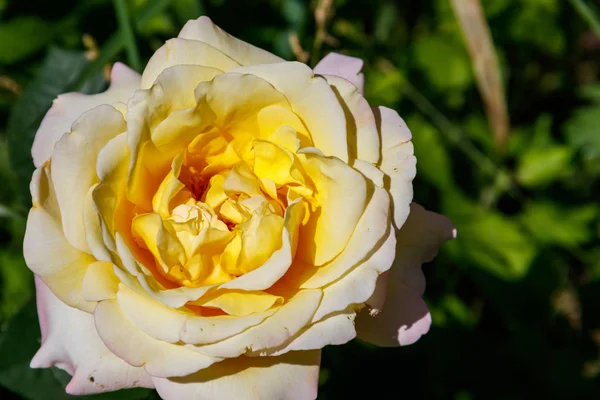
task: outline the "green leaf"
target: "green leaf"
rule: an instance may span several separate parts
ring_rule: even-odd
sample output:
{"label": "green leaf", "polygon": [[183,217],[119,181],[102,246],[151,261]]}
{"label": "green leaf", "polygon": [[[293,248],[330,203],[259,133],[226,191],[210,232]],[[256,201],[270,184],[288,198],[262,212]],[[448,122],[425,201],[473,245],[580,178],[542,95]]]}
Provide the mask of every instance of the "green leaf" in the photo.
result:
{"label": "green leaf", "polygon": [[521,43],[528,43],[545,52],[557,56],[564,52],[567,43],[564,31],[560,29],[560,25],[558,21],[560,14],[560,0],[538,0],[525,2],[519,8],[509,26],[509,33],[514,40]]}
{"label": "green leaf", "polygon": [[580,95],[588,100],[592,101],[596,103],[600,103],[600,84],[592,84],[594,85],[589,85],[583,86],[580,90]]}
{"label": "green leaf", "polygon": [[581,150],[586,157],[590,159],[596,159],[600,158],[600,134],[597,133],[600,126],[600,106],[589,106],[578,109],[575,113],[564,125],[564,129],[568,142],[575,148]]}
{"label": "green leaf", "polygon": [[570,169],[573,153],[572,149],[566,146],[556,145],[538,149],[534,148],[527,152],[521,159],[518,166],[516,174],[517,180],[520,184],[528,188],[533,188],[544,187],[561,178],[567,175]]}
{"label": "green leaf", "polygon": [[576,207],[561,206],[554,202],[547,200],[528,204],[520,218],[523,224],[538,241],[548,244],[554,244],[562,246],[566,248],[575,248],[587,242],[593,238],[594,234],[592,224],[598,214],[598,206],[594,204],[584,206]]}
{"label": "green leaf", "polygon": [[368,83],[365,87],[365,93],[366,97],[371,104],[383,105],[394,109],[401,98],[406,80],[399,70],[388,63],[385,68],[371,69],[365,70],[365,79]]}
{"label": "green leaf", "polygon": [[[50,107],[53,101],[59,94],[73,90],[76,81],[88,62],[82,53],[63,50],[56,48],[51,48],[35,77],[12,109],[8,122],[8,130],[9,146],[11,162],[19,183],[19,193],[24,200],[29,198],[29,182],[34,168],[30,150],[36,132],[44,116]],[[87,93],[94,93],[98,88],[98,79],[94,76],[90,83],[84,85],[79,91]]]}
{"label": "green leaf", "polygon": [[473,77],[470,60],[463,45],[450,37],[446,37],[441,36],[430,36],[420,40],[416,43],[414,48],[415,62],[425,73],[432,85],[443,91],[452,89],[463,90],[467,89],[473,82]]}
{"label": "green leaf", "polygon": [[465,328],[472,328],[478,322],[478,317],[474,311],[457,296],[453,294],[446,294],[441,300],[441,306],[448,316],[462,327]]}
{"label": "green leaf", "polygon": [[31,296],[32,292],[32,273],[26,266],[22,254],[6,249],[0,249],[0,280],[1,284],[0,309],[0,321],[4,321],[20,309]]}
{"label": "green leaf", "polygon": [[399,26],[398,19],[398,6],[390,2],[382,5],[378,10],[375,25],[375,31],[374,35],[376,40],[381,43],[386,43],[389,41],[391,34],[396,32]]}
{"label": "green leaf", "polygon": [[52,40],[53,30],[50,24],[44,20],[37,17],[16,17],[7,22],[3,22],[0,26],[0,64],[13,64],[33,55],[42,49]]}
{"label": "green leaf", "polygon": [[112,399],[125,400],[134,400],[147,398],[152,391],[145,389],[133,389],[98,395],[88,396],[70,396],[65,391],[65,387],[68,380],[68,374],[55,368],[47,369],[33,369],[29,367],[30,361],[40,345],[40,331],[38,323],[35,301],[31,299],[4,328],[0,334],[0,385],[21,396],[26,399],[35,400],[108,400]]}
{"label": "green leaf", "polygon": [[447,192],[443,199],[443,213],[451,219],[457,228],[458,238],[444,245],[459,266],[465,264],[473,268],[477,268],[506,281],[512,281],[520,279],[527,275],[536,252],[536,246],[532,239],[522,227],[513,219],[504,215],[485,209],[456,192]]}

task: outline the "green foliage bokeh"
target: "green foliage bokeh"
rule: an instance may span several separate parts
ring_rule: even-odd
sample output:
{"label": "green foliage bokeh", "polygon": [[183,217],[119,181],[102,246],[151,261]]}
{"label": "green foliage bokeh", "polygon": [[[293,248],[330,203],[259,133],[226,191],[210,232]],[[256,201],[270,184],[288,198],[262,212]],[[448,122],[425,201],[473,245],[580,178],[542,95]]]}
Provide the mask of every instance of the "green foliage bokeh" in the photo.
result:
{"label": "green foliage bokeh", "polygon": [[[353,398],[364,393],[374,398],[481,399],[600,399],[600,105],[600,42],[569,0],[481,0],[493,38],[506,93],[511,126],[505,151],[499,151],[490,130],[467,48],[449,0],[336,0],[327,27],[328,41],[315,48],[314,0],[130,0],[126,4],[131,16],[133,36],[142,65],[165,40],[176,35],[186,21],[205,14],[233,35],[292,60],[289,36],[296,33],[312,64],[331,50],[365,59],[366,96],[371,104],[396,108],[413,132],[418,173],[414,183],[416,201],[451,218],[460,235],[444,247],[434,262],[423,266],[427,280],[426,300],[433,316],[432,330],[413,346],[383,350],[358,341],[324,349],[319,399]],[[22,241],[29,203],[28,186],[33,167],[29,151],[36,129],[55,96],[66,91],[98,92],[106,88],[105,66],[115,61],[127,62],[131,54],[111,0],[0,1],[0,396],[37,400],[71,398],[63,392],[69,377],[57,369],[32,370],[27,366],[39,343],[32,276],[22,258]],[[140,389],[86,397],[102,399],[157,399],[154,391]],[[599,15],[600,2],[589,1],[592,11]]]}

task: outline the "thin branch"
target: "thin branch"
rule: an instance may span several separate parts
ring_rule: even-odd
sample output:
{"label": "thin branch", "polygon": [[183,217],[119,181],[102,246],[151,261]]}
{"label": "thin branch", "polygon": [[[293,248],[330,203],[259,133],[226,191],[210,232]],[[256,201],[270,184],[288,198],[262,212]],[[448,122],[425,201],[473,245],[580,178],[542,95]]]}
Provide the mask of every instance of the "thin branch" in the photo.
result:
{"label": "thin branch", "polygon": [[478,88],[484,103],[489,125],[495,137],[497,149],[503,151],[507,141],[509,132],[509,119],[504,91],[502,83],[499,65],[490,30],[481,6],[480,0],[450,0],[456,17],[462,29],[468,48],[474,73]]}

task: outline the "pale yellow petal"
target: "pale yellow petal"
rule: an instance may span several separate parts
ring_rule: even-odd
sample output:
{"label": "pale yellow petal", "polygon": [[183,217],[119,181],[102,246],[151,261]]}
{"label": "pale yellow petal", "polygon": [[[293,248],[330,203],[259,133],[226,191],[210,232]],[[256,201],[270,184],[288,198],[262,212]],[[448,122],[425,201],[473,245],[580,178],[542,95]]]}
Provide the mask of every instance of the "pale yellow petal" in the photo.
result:
{"label": "pale yellow petal", "polygon": [[202,299],[193,303],[195,305],[199,305],[205,307],[220,309],[230,315],[237,316],[246,316],[257,313],[262,313],[284,302],[282,297],[259,291],[220,290],[206,299]]}
{"label": "pale yellow petal", "polygon": [[86,194],[91,186],[99,181],[96,175],[96,160],[99,152],[110,140],[126,130],[126,125],[121,113],[107,105],[101,105],[85,113],[75,121],[70,132],[64,135],[57,143],[52,155],[52,177],[62,217],[63,230],[66,237],[72,245],[81,251],[90,252],[86,239],[84,227],[84,207]]}
{"label": "pale yellow petal", "polygon": [[325,79],[333,88],[344,110],[346,116],[348,140],[349,151],[352,158],[364,160],[373,163],[378,163],[380,159],[381,149],[382,149],[375,119],[372,109],[364,97],[352,83],[342,77],[329,75],[325,75]]}
{"label": "pale yellow petal", "polygon": [[279,357],[263,357],[253,358],[243,357],[227,360],[194,374],[180,378],[160,379],[154,378],[153,381],[160,396],[166,400],[208,399],[231,400],[252,400],[267,399],[290,400],[313,400],[317,397],[320,356],[320,350],[310,351],[291,352]]}
{"label": "pale yellow petal", "polygon": [[315,156],[311,154],[298,155],[306,172],[314,183],[316,190],[315,198],[319,207],[318,211],[311,213],[308,223],[300,228],[298,251],[301,260],[316,266],[321,266],[341,253],[346,246],[367,204],[367,183],[363,175],[336,158]]}
{"label": "pale yellow petal", "polygon": [[393,229],[390,218],[390,195],[383,189],[376,189],[364,213],[356,224],[345,249],[339,256],[329,263],[319,268],[308,267],[299,273],[302,288],[316,288],[325,286],[349,272],[367,257],[385,241]]}
{"label": "pale yellow petal", "polygon": [[353,304],[361,304],[371,300],[380,276],[390,269],[395,258],[395,249],[396,243],[395,232],[392,228],[387,235],[385,241],[377,246],[367,260],[361,260],[357,266],[344,276],[323,288],[323,297],[318,309],[313,317],[313,322],[319,321],[326,316],[340,311]]}
{"label": "pale yellow petal", "polygon": [[136,90],[140,88],[141,77],[138,73],[121,63],[115,63],[111,72],[111,84],[105,92],[93,95],[88,95],[81,93],[68,93],[59,95],[54,101],[52,106],[42,121],[34,139],[32,150],[32,154],[35,166],[39,167],[49,159],[56,143],[65,133],[70,131],[72,123],[85,112],[97,106],[104,104],[126,103]]}
{"label": "pale yellow petal", "polygon": [[109,299],[114,299],[118,290],[119,280],[115,274],[113,268],[113,264],[109,262],[98,261],[91,263],[87,269],[82,286],[82,294],[86,301],[99,301]]}
{"label": "pale yellow petal", "polygon": [[269,82],[287,98],[295,114],[301,117],[310,134],[315,147],[319,148],[326,156],[336,156],[346,163],[348,159],[348,148],[346,120],[343,108],[335,94],[324,78],[314,75],[311,69],[306,65],[295,62],[278,63],[242,67],[231,70],[236,72],[252,74]]}
{"label": "pale yellow petal", "polygon": [[305,290],[297,293],[289,300],[272,316],[268,318],[262,323],[228,339],[212,344],[193,347],[196,351],[209,356],[232,358],[247,353],[261,353],[268,354],[270,350],[281,345],[296,335],[309,323],[322,297],[322,290]]}
{"label": "pale yellow petal", "polygon": [[151,337],[138,328],[124,313],[117,300],[106,300],[99,303],[96,307],[94,314],[97,332],[101,339],[112,352],[132,366],[143,367],[152,377],[169,377],[184,376],[205,368],[222,359],[210,357],[177,344],[168,343]]}
{"label": "pale yellow petal", "polygon": [[236,61],[241,65],[263,64],[284,61],[273,54],[238,39],[230,35],[217,26],[206,16],[201,16],[199,19],[188,21],[178,35],[179,38],[189,39],[203,42],[208,44],[223,52]]}
{"label": "pale yellow petal", "polygon": [[412,181],[416,174],[416,160],[414,156],[413,147],[412,143],[410,142],[411,134],[405,123],[399,115],[393,110],[383,107],[379,107],[374,110],[379,126],[381,138],[382,154],[381,161],[379,167],[385,174],[389,176],[389,183],[387,187],[392,197],[394,212],[394,219],[396,227],[400,228],[408,216],[411,202],[413,197]]}
{"label": "pale yellow petal", "polygon": [[171,343],[181,342],[195,344],[202,344],[213,343],[230,337],[260,323],[275,313],[276,309],[250,315],[245,317],[217,316],[203,317],[190,312],[170,308],[144,294],[137,293],[121,284],[117,298],[123,312],[137,327],[149,335],[159,340]]}
{"label": "pale yellow petal", "polygon": [[100,218],[95,209],[93,198],[93,192],[97,185],[93,185],[88,191],[85,198],[84,209],[84,220],[86,241],[90,249],[91,253],[97,260],[110,262],[112,258],[110,252],[106,246],[103,239]]}
{"label": "pale yellow petal", "polygon": [[44,209],[34,206],[30,211],[28,218],[24,241],[24,252],[25,260],[29,268],[44,281],[44,282],[60,300],[71,306],[87,312],[93,311],[95,303],[87,302],[82,295],[82,283],[87,269],[91,263],[95,261],[93,257],[74,248],[65,238],[60,225]]}
{"label": "pale yellow petal", "polygon": [[354,321],[356,314],[351,307],[348,310],[336,313],[318,322],[309,325],[290,341],[274,352],[271,356],[278,356],[293,351],[302,351],[317,350],[329,345],[343,345],[356,337],[356,331],[354,325]]}
{"label": "pale yellow petal", "polygon": [[241,65],[214,47],[199,41],[179,38],[169,40],[160,48],[156,51],[149,61],[142,74],[141,89],[148,89],[154,84],[158,76],[165,70],[170,67],[180,65],[192,65],[213,68],[222,71],[226,71],[239,65]]}

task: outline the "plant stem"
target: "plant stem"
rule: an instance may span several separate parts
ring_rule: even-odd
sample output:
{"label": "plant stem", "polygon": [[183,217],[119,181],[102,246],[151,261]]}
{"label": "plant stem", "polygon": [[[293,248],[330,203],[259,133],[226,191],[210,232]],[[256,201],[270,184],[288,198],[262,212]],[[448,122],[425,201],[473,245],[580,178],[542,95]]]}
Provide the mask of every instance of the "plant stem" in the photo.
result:
{"label": "plant stem", "polygon": [[141,71],[141,65],[140,58],[131,23],[129,12],[126,5],[125,0],[114,0],[113,2],[121,34],[123,38],[126,50],[128,62],[131,68],[139,72]]}
{"label": "plant stem", "polygon": [[569,1],[580,16],[580,17],[586,21],[596,37],[600,39],[600,21],[589,6],[582,0],[569,0]]}

